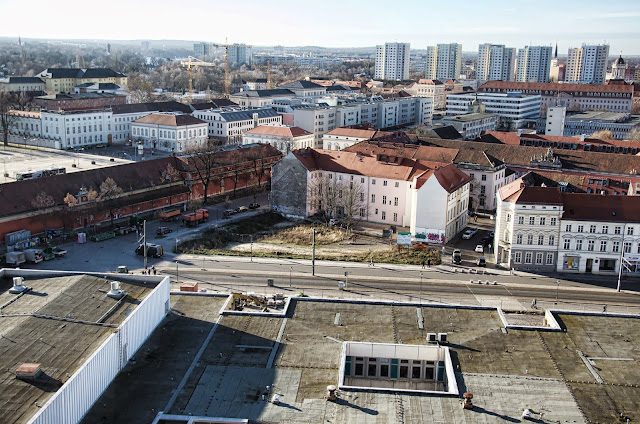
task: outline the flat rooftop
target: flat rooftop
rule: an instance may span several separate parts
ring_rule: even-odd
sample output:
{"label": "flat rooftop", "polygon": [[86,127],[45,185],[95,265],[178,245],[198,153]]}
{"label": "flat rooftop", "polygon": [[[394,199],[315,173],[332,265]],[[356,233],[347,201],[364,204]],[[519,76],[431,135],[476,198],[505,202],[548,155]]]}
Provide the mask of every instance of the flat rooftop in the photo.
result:
{"label": "flat rooftop", "polygon": [[[120,282],[120,286],[128,294],[121,302],[106,296],[111,280],[85,275],[74,275],[48,278],[26,279],[24,284],[33,289],[21,295],[11,294],[7,291],[12,285],[11,279],[5,278],[0,280],[0,377],[0,423],[26,423],[92,354],[130,313],[155,287],[155,283],[134,283]],[[43,375],[35,381],[24,381],[16,378],[15,369],[23,363],[40,363]]]}
{"label": "flat rooftop", "polygon": [[[160,410],[167,414],[249,419],[253,422],[413,423],[426,422],[519,422],[525,407],[534,412],[539,422],[611,422],[623,415],[634,421],[640,419],[640,368],[637,364],[640,341],[637,318],[594,315],[555,314],[564,332],[504,329],[496,310],[304,300],[293,299],[285,318],[235,315],[219,317],[217,313],[226,298],[208,296],[175,294],[170,297],[173,310],[138,353],[134,364],[129,364],[88,414],[84,422],[151,422]],[[365,391],[339,391],[336,403],[325,400],[327,385],[338,385],[343,341],[425,345],[427,333],[447,333],[453,367],[460,393],[473,392],[475,410],[463,410],[460,396]],[[215,322],[219,324],[190,372],[185,373],[213,327]],[[280,395],[280,405],[267,402],[275,394]],[[418,328],[419,313],[424,317],[424,329]]]}
{"label": "flat rooftop", "polygon": [[[49,149],[38,149],[34,148],[24,149],[12,148],[0,151],[0,159],[2,162],[2,172],[0,172],[0,183],[15,182],[15,174],[18,173],[42,170],[54,168],[65,167],[67,173],[76,172],[124,164],[133,162],[132,161],[115,157],[113,163],[111,157],[94,154],[90,154],[90,150],[80,153],[68,151],[61,151]],[[74,163],[76,167],[72,166]]]}
{"label": "flat rooftop", "polygon": [[640,115],[630,115],[626,113],[606,112],[590,111],[572,114],[567,114],[566,120],[582,120],[606,122],[616,122],[632,124],[636,124],[640,123]]}
{"label": "flat rooftop", "polygon": [[469,114],[459,115],[445,118],[442,120],[451,121],[456,121],[467,122],[479,120],[498,116],[494,114],[482,113],[471,113]]}

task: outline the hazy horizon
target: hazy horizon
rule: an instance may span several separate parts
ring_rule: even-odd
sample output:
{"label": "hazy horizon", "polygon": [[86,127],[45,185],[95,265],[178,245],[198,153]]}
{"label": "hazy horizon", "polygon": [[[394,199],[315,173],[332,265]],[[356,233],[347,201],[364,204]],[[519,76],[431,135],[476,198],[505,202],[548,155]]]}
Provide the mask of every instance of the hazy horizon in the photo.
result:
{"label": "hazy horizon", "polygon": [[[99,4],[78,4],[67,0],[59,0],[54,7],[42,0],[34,0],[28,3],[29,10],[38,12],[26,19],[7,20],[0,29],[0,37],[31,39],[105,41],[199,41],[242,43],[266,47],[276,45],[292,47],[313,46],[331,48],[369,48],[385,42],[409,42],[412,49],[424,49],[429,45],[454,42],[461,43],[465,52],[474,52],[481,43],[496,43],[518,48],[528,45],[558,45],[560,54],[566,54],[568,48],[588,44],[609,44],[612,57],[622,50],[623,55],[640,55],[640,28],[635,21],[640,17],[640,2],[633,0],[621,0],[612,5],[593,0],[557,2],[546,0],[487,0],[479,7],[477,2],[463,1],[453,6],[438,6],[432,1],[411,1],[398,5],[396,10],[390,10],[388,3],[380,0],[341,2],[330,0],[319,6],[291,0],[281,0],[276,3],[247,0],[225,3],[197,0],[175,7],[175,3],[167,0],[132,2],[113,0],[108,9],[119,12],[118,17],[98,23],[94,16],[105,16],[105,7]],[[0,0],[4,16],[22,16],[26,4],[15,0]]]}

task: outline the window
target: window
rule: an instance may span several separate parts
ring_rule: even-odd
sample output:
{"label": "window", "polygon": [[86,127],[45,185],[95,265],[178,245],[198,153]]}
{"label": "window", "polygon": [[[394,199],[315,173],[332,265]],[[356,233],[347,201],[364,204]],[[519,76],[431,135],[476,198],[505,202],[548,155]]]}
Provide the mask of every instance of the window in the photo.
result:
{"label": "window", "polygon": [[486,193],[486,188],[483,184],[481,187],[481,191],[480,194],[483,195]]}
{"label": "window", "polygon": [[529,225],[535,225],[535,216],[534,218],[533,216],[529,218]]}
{"label": "window", "polygon": [[399,199],[397,198],[399,197],[395,197],[394,200],[394,206],[398,206]]}
{"label": "window", "polygon": [[543,245],[544,243],[544,235],[540,234],[538,237],[538,245]]}
{"label": "window", "polygon": [[378,215],[378,210],[376,207],[375,211],[375,215]]}
{"label": "window", "polygon": [[612,252],[616,253],[620,251],[620,242],[618,241],[613,241],[612,244]]}
{"label": "window", "polygon": [[372,194],[371,197],[371,203],[375,203],[375,194]]}
{"label": "window", "polygon": [[550,225],[552,226],[556,226],[556,222],[557,222],[555,217],[551,217],[553,218],[550,218]]}
{"label": "window", "polygon": [[596,233],[596,225],[591,225],[590,228],[589,232],[592,233]]}
{"label": "window", "polygon": [[570,249],[570,239],[564,239],[563,248],[566,250]]}
{"label": "window", "polygon": [[507,214],[506,218],[506,222],[510,222],[511,220],[511,214]]}
{"label": "window", "polygon": [[366,212],[365,208],[360,208],[360,217],[365,217],[366,213]]}
{"label": "window", "polygon": [[387,180],[383,180],[383,186],[387,186]]}
{"label": "window", "polygon": [[567,232],[571,232],[572,230],[572,226],[571,224],[567,224],[565,227],[565,231]]}
{"label": "window", "polygon": [[514,258],[514,262],[517,263],[521,263],[522,261],[522,252],[515,252]]}
{"label": "window", "polygon": [[399,182],[395,182],[395,188],[399,188]]}
{"label": "window", "polygon": [[393,215],[393,221],[396,222],[397,222],[398,215],[399,214],[395,213]]}
{"label": "window", "polygon": [[633,235],[634,233],[634,228],[632,227],[628,227],[627,230],[627,235]]}
{"label": "window", "polygon": [[386,220],[386,212],[384,211],[382,211],[381,216],[382,220]]}
{"label": "window", "polygon": [[528,245],[532,245],[533,243],[533,235],[528,235],[527,238],[527,243]]}
{"label": "window", "polygon": [[371,182],[372,185],[375,185],[376,184],[376,180],[374,179],[372,179]]}
{"label": "window", "polygon": [[481,176],[481,180],[484,181],[488,180],[487,179],[486,174],[482,174]]}
{"label": "window", "polygon": [[516,244],[522,244],[523,237],[522,234],[517,234],[516,237]]}
{"label": "window", "polygon": [[361,179],[361,183],[365,183],[365,178],[362,177]]}
{"label": "window", "polygon": [[607,248],[607,241],[603,240],[602,240],[600,244],[600,251],[602,252],[606,252]]}
{"label": "window", "polygon": [[382,200],[383,205],[386,205],[387,201],[386,203],[387,196],[385,195],[383,195]]}
{"label": "window", "polygon": [[553,263],[553,253],[547,253],[546,258],[546,264],[548,265],[552,265]]}
{"label": "window", "polygon": [[590,251],[594,251],[595,245],[595,241],[593,240],[588,240],[587,250]]}
{"label": "window", "polygon": [[524,218],[523,216],[519,216],[518,219],[518,223],[519,225],[523,225],[524,223]]}
{"label": "window", "polygon": [[360,201],[364,201],[364,193],[360,193]]}
{"label": "window", "polygon": [[624,253],[631,253],[632,242],[625,242],[623,247],[624,251]]}
{"label": "window", "polygon": [[617,225],[614,229],[614,234],[619,235],[620,235],[622,231],[622,227],[618,226]]}
{"label": "window", "polygon": [[548,245],[553,246],[555,243],[555,237],[554,235],[550,235],[548,239]]}
{"label": "window", "polygon": [[582,239],[578,239],[577,241],[576,239],[576,250],[580,251],[581,250],[582,250],[583,241]]}
{"label": "window", "polygon": [[525,255],[525,263],[530,264],[532,263],[532,253],[530,252],[526,252]]}
{"label": "window", "polygon": [[540,217],[540,225],[545,225],[546,223],[546,218],[544,217]]}
{"label": "window", "polygon": [[539,253],[541,252],[537,253],[536,252],[536,256],[535,263],[539,265],[543,263],[543,253]]}
{"label": "window", "polygon": [[608,225],[603,225],[602,228],[602,233],[604,234],[608,234]]}
{"label": "window", "polygon": [[578,225],[577,230],[578,233],[580,233],[584,232],[584,226],[582,225]]}

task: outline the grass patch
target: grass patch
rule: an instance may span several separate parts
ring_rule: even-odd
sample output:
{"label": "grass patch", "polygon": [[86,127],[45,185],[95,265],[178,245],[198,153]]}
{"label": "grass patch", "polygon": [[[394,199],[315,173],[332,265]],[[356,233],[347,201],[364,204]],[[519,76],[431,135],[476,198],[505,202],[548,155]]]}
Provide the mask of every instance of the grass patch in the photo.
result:
{"label": "grass patch", "polygon": [[[278,244],[302,245],[306,246],[311,245],[313,226],[308,224],[285,229],[262,239],[261,241],[269,243]],[[343,230],[334,227],[320,226],[316,227],[316,236],[315,240],[317,245],[326,245],[341,242],[349,238],[349,235]]]}
{"label": "grass patch", "polygon": [[263,233],[271,230],[274,225],[288,221],[288,220],[281,215],[273,212],[269,212],[264,214],[246,218],[233,222],[225,226],[226,230],[232,232],[240,234],[250,234]]}
{"label": "grass patch", "polygon": [[[374,263],[406,264],[421,265],[423,260],[426,262],[431,259],[431,265],[437,265],[441,263],[441,259],[439,250],[424,251],[413,249],[395,249],[387,251],[377,251],[357,253],[352,253],[346,252],[335,255],[324,254],[316,252],[316,260],[326,260],[369,263],[373,256]],[[253,251],[253,257],[262,257],[286,259],[312,259],[311,254],[286,252],[262,251]],[[208,255],[237,256],[249,256],[250,252],[231,250],[220,248],[208,248],[198,249],[195,245],[193,250],[188,248],[189,253]]]}

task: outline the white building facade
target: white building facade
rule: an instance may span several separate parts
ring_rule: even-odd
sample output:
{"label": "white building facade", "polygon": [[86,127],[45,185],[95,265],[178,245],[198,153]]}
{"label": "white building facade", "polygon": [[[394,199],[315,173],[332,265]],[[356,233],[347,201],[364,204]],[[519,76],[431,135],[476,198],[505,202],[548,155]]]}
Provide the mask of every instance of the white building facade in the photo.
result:
{"label": "white building facade", "polygon": [[216,109],[196,111],[192,115],[208,123],[208,135],[223,140],[228,144],[242,144],[242,133],[259,126],[271,124],[282,124],[282,116],[270,108],[264,108],[260,109],[240,110]]}
{"label": "white building facade", "polygon": [[446,81],[450,79],[456,79],[460,78],[461,71],[462,45],[457,43],[452,43],[448,44],[439,44],[436,46],[429,46],[427,49],[427,55],[425,73],[425,78],[432,79],[437,79],[441,81]]}
{"label": "white building facade", "polygon": [[476,74],[476,78],[481,84],[487,81],[497,80],[508,81],[513,81],[515,76],[516,51],[515,48],[508,48],[503,45],[485,44],[480,44],[479,49]]}
{"label": "white building facade", "polygon": [[549,82],[549,76],[551,67],[552,53],[552,46],[526,46],[518,51],[516,74],[516,81],[521,82],[539,82],[544,83]]}
{"label": "white building facade", "polygon": [[565,77],[565,82],[588,84],[604,84],[605,82],[609,50],[609,45],[583,45],[581,48],[569,48]]}
{"label": "white building facade", "polygon": [[208,124],[201,120],[188,115],[160,114],[150,114],[131,123],[132,139],[142,142],[145,148],[151,148],[166,152],[179,153],[184,153],[194,149],[205,147],[208,136]]}
{"label": "white building facade", "polygon": [[462,94],[453,94],[447,95],[447,115],[461,115],[481,111],[499,116],[504,122],[508,122],[512,128],[519,128],[528,121],[537,119],[540,115],[541,101],[541,95],[524,95],[520,92],[498,93],[492,93],[478,92],[480,93]]}
{"label": "white building facade", "polygon": [[375,71],[374,79],[391,80],[406,80],[409,76],[410,52],[410,43],[386,43],[383,45],[378,45],[376,48]]}
{"label": "white building facade", "polygon": [[243,133],[242,140],[242,145],[253,144],[269,144],[281,151],[285,155],[294,150],[309,148],[314,148],[314,135],[311,133],[299,127],[292,127],[276,124],[270,124],[256,127]]}

